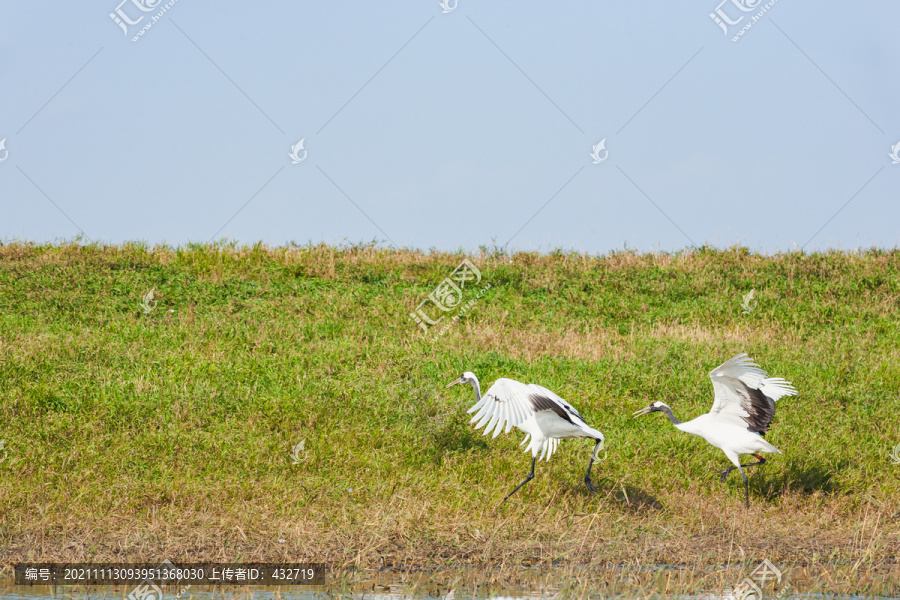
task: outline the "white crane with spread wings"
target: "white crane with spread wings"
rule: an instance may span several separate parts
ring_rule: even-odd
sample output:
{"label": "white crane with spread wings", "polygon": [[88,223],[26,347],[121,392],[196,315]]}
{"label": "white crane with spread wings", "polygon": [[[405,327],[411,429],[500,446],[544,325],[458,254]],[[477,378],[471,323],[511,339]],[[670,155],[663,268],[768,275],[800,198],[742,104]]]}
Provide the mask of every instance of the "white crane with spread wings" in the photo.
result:
{"label": "white crane with spread wings", "polygon": [[[743,352],[713,370],[710,374],[715,394],[714,404],[710,412],[685,423],[680,422],[665,403],[657,401],[634,413],[634,417],[653,412],[663,412],[678,429],[704,438],[710,444],[722,450],[734,465],[724,470],[719,476],[724,483],[731,471],[737,468],[744,479],[746,507],[749,507],[748,479],[741,468],[765,464],[766,460],[758,452],[781,453],[761,436],[767,432],[775,414],[776,401],[782,397],[798,394],[792,384],[782,378],[772,378]],[[739,454],[753,454],[759,462],[741,465]]]}
{"label": "white crane with spread wings", "polygon": [[585,437],[597,440],[583,481],[591,492],[597,492],[590,478],[591,467],[604,443],[603,433],[588,426],[584,418],[566,401],[550,390],[535,384],[527,385],[514,380],[503,378],[497,380],[482,397],[478,379],[472,372],[466,372],[446,387],[468,382],[475,390],[477,402],[467,412],[477,412],[470,422],[477,423],[476,430],[487,424],[483,436],[493,431],[493,437],[497,437],[501,432],[509,432],[513,425],[527,434],[520,446],[531,440],[525,451],[530,450],[533,456],[531,470],[527,478],[509,493],[500,504],[534,477],[535,464],[541,452],[541,459],[548,460],[556,449],[560,439]]}

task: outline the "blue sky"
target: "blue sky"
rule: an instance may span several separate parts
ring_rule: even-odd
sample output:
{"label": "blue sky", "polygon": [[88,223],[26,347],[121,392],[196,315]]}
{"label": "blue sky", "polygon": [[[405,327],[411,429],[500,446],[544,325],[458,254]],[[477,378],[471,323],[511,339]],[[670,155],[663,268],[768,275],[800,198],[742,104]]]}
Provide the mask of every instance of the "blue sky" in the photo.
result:
{"label": "blue sky", "polygon": [[[900,5],[886,0],[863,3],[736,0],[672,3],[548,2],[448,2],[446,14],[436,0],[325,3],[176,0],[135,42],[133,36],[168,4],[154,0],[67,3],[1,2],[0,7],[0,140],[0,239],[51,241],[83,236],[91,241],[183,244],[226,238],[244,243],[379,242],[404,247],[475,250],[483,244],[542,251],[558,248],[600,253],[613,249],[674,250],[693,245],[745,245],[757,251],[898,246],[900,239],[900,167],[888,156],[900,139]],[[604,161],[594,165],[591,148],[605,138]],[[291,148],[303,138],[302,161],[292,165]],[[717,10],[732,22],[725,31],[709,16]],[[109,15],[117,12],[137,24],[122,29]]]}

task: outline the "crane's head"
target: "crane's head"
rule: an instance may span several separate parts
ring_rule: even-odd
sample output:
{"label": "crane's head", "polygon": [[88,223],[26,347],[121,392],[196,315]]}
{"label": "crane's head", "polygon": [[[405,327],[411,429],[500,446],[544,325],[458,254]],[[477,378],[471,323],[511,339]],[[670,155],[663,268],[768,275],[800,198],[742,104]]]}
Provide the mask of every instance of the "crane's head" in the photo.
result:
{"label": "crane's head", "polygon": [[452,382],[446,386],[448,388],[461,383],[468,383],[473,385],[477,385],[478,383],[477,377],[471,372],[466,371],[460,377]]}
{"label": "crane's head", "polygon": [[655,401],[648,406],[633,413],[633,417],[639,416],[653,412],[663,411],[664,407],[669,408],[665,403],[659,401]]}

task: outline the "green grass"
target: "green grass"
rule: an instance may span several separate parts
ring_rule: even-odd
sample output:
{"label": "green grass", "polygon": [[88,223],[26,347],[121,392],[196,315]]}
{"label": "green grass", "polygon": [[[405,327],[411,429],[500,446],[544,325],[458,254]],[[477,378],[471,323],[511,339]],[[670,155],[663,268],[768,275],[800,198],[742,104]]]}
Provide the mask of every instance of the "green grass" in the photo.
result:
{"label": "green grass", "polygon": [[[900,438],[900,251],[757,256],[742,248],[663,254],[616,253],[606,256],[481,253],[470,257],[484,277],[475,289],[491,286],[469,311],[436,340],[421,333],[409,315],[465,256],[359,247],[251,247],[43,246],[18,244],[0,245],[0,441],[0,559],[216,558],[309,558],[369,566],[434,562],[508,563],[618,561],[665,562],[751,560],[879,562],[900,552],[900,469],[888,456]],[[770,373],[792,381],[801,394],[781,400],[769,440],[782,451],[751,477],[751,509],[745,512],[739,475],[723,486],[717,476],[729,461],[701,439],[678,432],[659,414],[632,420],[630,413],[654,400],[665,400],[683,421],[708,411],[713,401],[709,370],[745,350]],[[601,493],[590,497],[581,482],[591,446],[586,440],[565,440],[549,463],[539,463],[536,478],[499,509],[496,504],[528,471],[530,457],[517,448],[518,431],[489,440],[473,430],[465,412],[475,399],[470,387],[443,388],[466,369],[477,373],[485,390],[498,376],[542,384],[569,400],[607,437],[608,458],[596,465],[595,481],[606,476]],[[759,307],[742,315],[741,299],[754,288]],[[156,308],[144,315],[139,303],[153,287]],[[303,439],[306,451],[295,465],[289,451]]]}

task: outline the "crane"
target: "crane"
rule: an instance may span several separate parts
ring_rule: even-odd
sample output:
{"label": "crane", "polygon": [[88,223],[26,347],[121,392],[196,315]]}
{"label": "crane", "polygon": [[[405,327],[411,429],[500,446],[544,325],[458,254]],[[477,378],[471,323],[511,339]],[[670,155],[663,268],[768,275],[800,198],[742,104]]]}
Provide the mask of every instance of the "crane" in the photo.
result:
{"label": "crane", "polygon": [[[767,373],[745,353],[741,353],[719,366],[710,373],[715,395],[713,406],[710,412],[684,423],[677,419],[669,406],[659,400],[634,413],[634,417],[654,412],[663,412],[677,429],[704,438],[707,442],[723,451],[726,456],[734,465],[721,472],[720,479],[724,483],[732,470],[737,469],[743,477],[745,490],[745,504],[749,509],[749,496],[748,479],[742,467],[762,466],[767,460],[758,453],[781,453],[778,449],[763,438],[774,418],[776,401],[784,396],[796,395],[797,391],[791,383],[782,378],[769,378]],[[739,454],[753,454],[758,462],[741,465]]]}
{"label": "crane", "polygon": [[466,412],[471,413],[478,411],[469,422],[476,423],[476,430],[487,424],[483,436],[493,431],[494,439],[502,432],[509,432],[513,425],[526,434],[520,446],[531,440],[525,450],[532,453],[531,469],[526,479],[502,499],[501,504],[534,477],[535,465],[540,452],[542,460],[548,460],[556,449],[560,439],[585,437],[597,440],[583,481],[593,494],[597,491],[590,478],[591,469],[599,451],[603,449],[605,438],[601,432],[588,426],[584,418],[572,405],[550,390],[535,384],[525,384],[508,378],[499,378],[482,397],[479,381],[473,373],[467,371],[445,387],[466,383],[473,385],[477,402]]}

